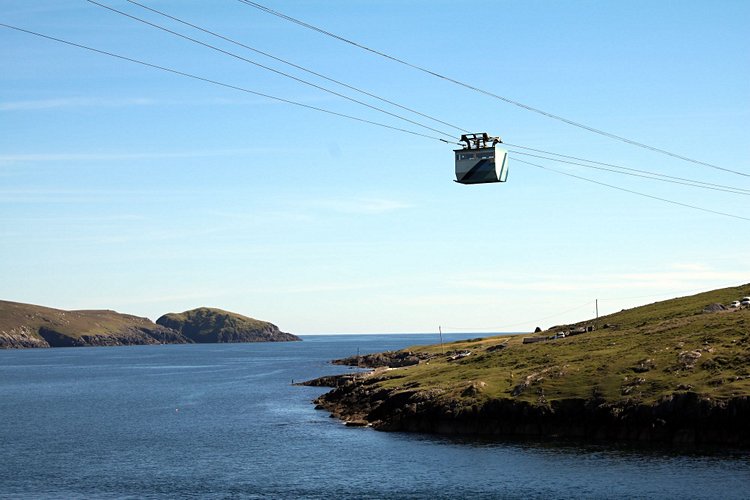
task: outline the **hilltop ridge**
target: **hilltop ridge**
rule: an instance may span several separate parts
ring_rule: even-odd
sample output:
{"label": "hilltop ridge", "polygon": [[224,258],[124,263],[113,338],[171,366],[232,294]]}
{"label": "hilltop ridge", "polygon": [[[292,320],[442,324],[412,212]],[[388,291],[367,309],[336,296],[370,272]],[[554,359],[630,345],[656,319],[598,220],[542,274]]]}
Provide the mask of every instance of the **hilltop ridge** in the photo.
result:
{"label": "hilltop ridge", "polygon": [[[69,311],[36,305],[0,300],[0,348],[20,348],[172,344],[219,342],[285,341],[301,339],[293,335],[279,331],[275,325],[218,309],[202,308],[172,316],[187,319],[181,323],[173,321],[166,325],[157,324],[146,318],[120,313],[110,310],[77,310]],[[219,331],[212,333],[200,329],[209,324],[220,325]],[[195,324],[196,318],[202,320]]]}
{"label": "hilltop ridge", "polygon": [[192,341],[198,343],[237,342],[284,341],[300,341],[299,337],[279,330],[277,326],[271,323],[215,308],[203,307],[179,313],[167,313],[156,320],[156,324],[179,332]]}
{"label": "hilltop ridge", "polygon": [[110,310],[80,310],[68,311],[41,306],[0,300],[0,348],[56,347],[124,345],[133,345],[171,343],[189,343],[189,340],[173,330],[154,324],[150,319],[115,312]]}

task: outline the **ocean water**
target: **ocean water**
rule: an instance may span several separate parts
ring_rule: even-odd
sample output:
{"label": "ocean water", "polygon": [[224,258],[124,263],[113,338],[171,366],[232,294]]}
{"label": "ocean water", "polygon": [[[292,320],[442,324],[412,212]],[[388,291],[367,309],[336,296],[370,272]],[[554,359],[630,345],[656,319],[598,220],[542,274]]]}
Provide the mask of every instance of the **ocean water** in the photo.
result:
{"label": "ocean water", "polygon": [[347,370],[327,363],[334,358],[436,342],[437,338],[417,335],[350,335],[342,336],[305,336],[303,342],[281,343],[143,346],[0,351],[0,498],[560,498],[750,498],[750,454],[744,451],[681,450],[536,441],[489,442],[348,428],[312,406],[311,400],[327,389],[294,386],[290,383]]}

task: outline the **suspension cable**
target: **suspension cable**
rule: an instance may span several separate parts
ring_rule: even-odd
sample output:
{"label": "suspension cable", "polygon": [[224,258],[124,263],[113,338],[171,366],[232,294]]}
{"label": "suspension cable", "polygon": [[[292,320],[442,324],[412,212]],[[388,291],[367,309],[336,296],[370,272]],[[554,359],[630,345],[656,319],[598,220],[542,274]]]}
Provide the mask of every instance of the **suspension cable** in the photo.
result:
{"label": "suspension cable", "polygon": [[[315,72],[224,36],[145,5],[133,0],[126,0],[130,3],[178,22],[266,56],[301,70],[401,108],[432,120],[449,126],[461,131],[464,129],[391,101]],[[750,190],[708,183],[620,166],[539,150],[527,147],[508,144],[510,146],[541,152],[607,166],[639,173],[644,175],[632,174],[604,168],[600,168],[549,158],[539,157],[545,159],[584,166],[588,168],[595,168],[616,173],[684,185],[734,193],[750,195]],[[227,52],[212,46],[123,12],[93,0],[86,0],[91,3],[165,31],[224,53]],[[521,154],[537,157],[527,153],[515,152]],[[434,132],[438,130],[426,127]],[[437,131],[445,135],[450,136],[444,132]],[[265,70],[270,68],[261,65]],[[664,179],[673,179],[673,182]],[[237,57],[234,53],[229,55]],[[661,177],[666,178],[660,179],[654,177]],[[280,73],[285,76],[289,76],[284,73]],[[411,123],[417,123],[407,119]],[[254,64],[254,61],[247,61]]]}
{"label": "suspension cable", "polygon": [[527,324],[537,324],[548,319],[558,317],[594,304],[593,300],[567,310],[549,315],[542,318],[538,318],[534,320],[529,320],[500,326],[486,327],[461,327],[447,326],[446,328],[453,330],[457,330],[481,332],[501,332],[505,329]]}
{"label": "suspension cable", "polygon": [[197,25],[176,17],[133,0],[126,0],[130,3],[185,25],[216,37],[233,44],[239,46],[297,69],[370,97],[423,117],[465,133],[467,130],[424,113],[379,96],[375,94],[309,69],[243,43]]}
{"label": "suspension cable", "polygon": [[[516,154],[583,167],[608,172],[653,180],[703,189],[730,193],[739,195],[750,196],[750,190],[746,190],[727,186],[705,185],[701,182],[653,173],[646,171],[622,167],[609,168],[595,165],[588,165],[583,163],[577,162],[517,151],[509,150],[510,153]],[[622,168],[628,171],[617,170],[615,168]]]}
{"label": "suspension cable", "polygon": [[717,211],[697,206],[671,200],[613,185],[591,179],[540,165],[516,158],[514,158],[515,161],[570,177],[576,178],[584,181],[637,195],[671,204],[705,212],[734,218],[743,220],[750,221],[750,218],[724,212]]}
{"label": "suspension cable", "polygon": [[164,27],[98,2],[95,0],[85,0],[90,3],[158,29],[203,46],[277,74],[336,96],[399,119],[431,131],[453,138],[454,135],[420,123],[410,119],[364,102],[343,94],[289,74],[262,64],[242,56],[169,29]]}
{"label": "suspension cable", "polygon": [[[562,154],[504,142],[503,144],[507,146],[545,154],[552,155],[572,160],[582,161],[588,163],[634,172],[655,176],[698,184],[748,193],[750,193],[750,189],[739,188],[735,187],[701,181],[663,174],[640,169],[636,169],[615,164],[592,160],[579,157]],[[550,158],[544,158],[554,161],[561,161]],[[516,150],[515,154],[525,154],[517,151]],[[529,154],[525,153],[529,156],[534,156]]]}
{"label": "suspension cable", "polygon": [[238,0],[239,2],[298,25],[372,53],[403,65],[479,93],[505,102],[521,108],[590,132],[612,139],[698,165],[711,168],[750,178],[750,174],[743,172],[719,166],[662,149],[596,128],[531,106],[471,85],[409,62],[376,50],[277,11],[251,0]]}
{"label": "suspension cable", "polygon": [[[341,113],[260,92],[170,68],[99,49],[3,23],[0,23],[0,27],[3,27],[67,45],[159,70],[196,80],[281,102],[328,114],[401,132],[431,139],[446,143],[451,143],[441,138]],[[564,172],[520,159],[514,157],[515,161],[599,185],[664,202],[684,207],[743,220],[750,221],[750,218],[704,208],[658,197]]]}
{"label": "suspension cable", "polygon": [[448,143],[445,139],[385,124],[345,114],[272,95],[229,84],[192,74],[171,68],[151,63],[77,43],[36,32],[7,24],[0,23],[0,27],[3,27],[32,35],[49,40],[130,62],[211,84],[285,103],[324,113],[405,133]]}

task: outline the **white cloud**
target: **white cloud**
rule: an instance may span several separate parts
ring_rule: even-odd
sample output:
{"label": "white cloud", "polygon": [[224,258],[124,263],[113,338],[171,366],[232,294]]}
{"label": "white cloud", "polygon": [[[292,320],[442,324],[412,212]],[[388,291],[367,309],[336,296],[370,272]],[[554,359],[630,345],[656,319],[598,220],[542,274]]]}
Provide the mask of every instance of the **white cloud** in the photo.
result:
{"label": "white cloud", "polygon": [[[11,112],[16,111],[39,111],[59,109],[84,108],[116,108],[138,106],[239,106],[246,105],[250,106],[265,105],[269,104],[269,100],[264,98],[254,98],[250,99],[232,98],[180,99],[158,99],[142,97],[107,98],[93,97],[62,97],[58,98],[10,101],[0,102],[0,111]],[[332,99],[307,99],[306,102],[328,101]],[[270,101],[270,103],[285,104],[275,101]]]}
{"label": "white cloud", "polygon": [[200,194],[199,190],[188,190],[174,191],[166,194],[153,190],[113,190],[91,189],[86,190],[62,189],[35,189],[20,188],[16,189],[0,189],[0,204],[29,203],[94,203],[109,202],[113,200],[139,200],[152,198],[158,194],[159,199],[180,199],[192,197]]}
{"label": "white cloud", "polygon": [[411,208],[412,205],[393,199],[362,197],[364,198],[356,198],[332,200],[323,200],[311,203],[312,205],[318,207],[342,213],[353,214],[378,214]]}
{"label": "white cloud", "polygon": [[67,224],[86,224],[88,223],[95,224],[99,223],[108,224],[119,222],[141,221],[146,220],[146,217],[133,214],[128,214],[101,216],[70,216],[62,214],[44,217],[17,217],[12,220],[16,223],[22,223],[26,224],[33,223],[57,223],[64,222]]}
{"label": "white cloud", "polygon": [[331,212],[340,214],[353,215],[378,215],[411,208],[412,205],[393,199],[363,197],[358,198],[354,197],[346,199],[314,200],[307,202],[294,199],[288,199],[281,202],[277,199],[275,203],[281,205],[277,207],[272,204],[260,210],[237,212],[222,210],[209,210],[209,214],[219,218],[245,223],[260,224],[277,224],[281,222],[308,223],[325,216]]}
{"label": "white cloud", "polygon": [[223,210],[216,210],[212,209],[207,211],[207,214],[217,218],[225,219],[236,222],[257,223],[261,223],[266,224],[271,223],[276,224],[280,222],[309,222],[315,219],[310,214],[297,210],[292,210],[270,209],[260,211],[256,210],[250,211],[235,212]]}
{"label": "white cloud", "polygon": [[359,283],[329,283],[325,284],[295,286],[284,289],[276,290],[276,292],[285,293],[301,293],[299,294],[310,293],[341,292],[360,290],[368,290],[378,288],[382,288],[384,285],[369,283],[365,284]]}
{"label": "white cloud", "polygon": [[0,102],[0,111],[19,111],[42,110],[65,108],[98,107],[120,107],[156,105],[157,101],[147,98],[133,98],[111,99],[80,97],[69,97],[67,98],[62,98],[35,100],[31,100]]}
{"label": "white cloud", "polygon": [[649,293],[654,292],[675,293],[705,290],[736,285],[750,281],[750,268],[738,268],[730,270],[715,270],[703,264],[692,263],[690,264],[675,264],[668,269],[661,271],[654,271],[590,274],[581,276],[551,275],[540,276],[515,274],[507,274],[497,278],[478,277],[478,275],[458,276],[448,282],[453,285],[464,288],[493,291],[523,291],[545,293],[554,292],[587,293],[600,293],[606,291],[625,291]]}
{"label": "white cloud", "polygon": [[679,270],[694,271],[708,271],[710,268],[704,264],[700,263],[675,263],[670,266],[671,269]]}
{"label": "white cloud", "polygon": [[148,152],[142,153],[126,153],[116,152],[94,153],[34,153],[6,154],[0,155],[0,164],[16,162],[47,162],[70,161],[114,161],[140,159],[194,158],[199,157],[237,156],[256,153],[267,150],[262,148],[243,148],[237,149],[203,150],[157,153]]}

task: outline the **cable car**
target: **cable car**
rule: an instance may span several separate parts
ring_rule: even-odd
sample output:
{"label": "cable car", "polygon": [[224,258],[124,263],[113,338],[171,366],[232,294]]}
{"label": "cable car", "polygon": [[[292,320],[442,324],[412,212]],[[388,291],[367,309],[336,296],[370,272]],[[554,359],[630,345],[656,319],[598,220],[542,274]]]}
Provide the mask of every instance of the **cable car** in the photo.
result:
{"label": "cable car", "polygon": [[507,151],[498,147],[503,142],[497,137],[491,137],[486,133],[478,134],[465,134],[461,136],[460,142],[465,144],[463,148],[455,150],[455,162],[456,182],[463,184],[472,184],[502,182],[506,181],[508,173]]}

